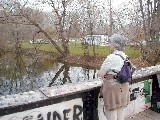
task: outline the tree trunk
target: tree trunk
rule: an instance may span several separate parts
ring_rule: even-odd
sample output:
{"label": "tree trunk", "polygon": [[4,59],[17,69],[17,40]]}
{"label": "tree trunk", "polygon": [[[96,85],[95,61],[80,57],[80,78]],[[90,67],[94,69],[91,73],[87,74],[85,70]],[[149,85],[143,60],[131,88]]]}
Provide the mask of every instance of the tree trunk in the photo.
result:
{"label": "tree trunk", "polygon": [[70,54],[68,43],[66,39],[65,38],[62,44],[62,46],[64,50],[64,54],[66,55]]}
{"label": "tree trunk", "polygon": [[110,27],[108,28],[110,29],[109,33],[110,31],[109,36],[113,35],[112,34],[113,25],[112,12],[112,5],[111,0],[110,1],[110,6],[109,4],[110,8],[110,17],[109,15],[110,21],[110,26],[109,24]]}
{"label": "tree trunk", "polygon": [[65,55],[64,53],[61,49],[56,43],[49,35],[49,34],[42,29],[39,24],[38,24],[32,20],[31,20],[29,16],[22,12],[24,11],[20,10],[21,13],[24,18],[25,18],[36,27],[40,30],[39,31],[43,33],[46,37],[47,38],[49,39],[51,43],[52,43],[57,50],[58,51],[60,51],[58,52],[62,54],[62,56],[66,56]]}
{"label": "tree trunk", "polygon": [[[155,0],[151,2],[150,0],[147,0],[147,5],[143,7],[143,3],[142,0],[139,0],[141,13],[142,15],[143,23],[143,27],[145,34],[145,38],[147,45],[144,47],[142,47],[142,57],[148,62],[152,65],[156,65],[159,61],[160,63],[160,47],[159,49],[160,41],[160,35],[159,37],[160,29],[160,11],[159,13],[160,9],[160,2],[159,0]],[[148,12],[144,12],[145,7],[147,7]],[[154,4],[154,6],[152,9],[152,5]]]}

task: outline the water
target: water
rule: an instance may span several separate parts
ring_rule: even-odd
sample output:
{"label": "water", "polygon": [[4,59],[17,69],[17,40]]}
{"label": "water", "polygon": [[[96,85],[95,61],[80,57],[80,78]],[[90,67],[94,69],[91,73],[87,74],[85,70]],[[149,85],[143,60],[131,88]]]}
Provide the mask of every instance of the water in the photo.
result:
{"label": "water", "polygon": [[35,90],[42,87],[52,86],[61,85],[69,83],[75,83],[79,81],[83,81],[90,80],[94,79],[96,76],[96,69],[87,68],[74,66],[71,66],[67,64],[61,63],[56,62],[47,58],[43,59],[36,56],[27,56],[16,54],[12,54],[8,53],[0,57],[0,96],[7,95],[9,95],[32,90]]}

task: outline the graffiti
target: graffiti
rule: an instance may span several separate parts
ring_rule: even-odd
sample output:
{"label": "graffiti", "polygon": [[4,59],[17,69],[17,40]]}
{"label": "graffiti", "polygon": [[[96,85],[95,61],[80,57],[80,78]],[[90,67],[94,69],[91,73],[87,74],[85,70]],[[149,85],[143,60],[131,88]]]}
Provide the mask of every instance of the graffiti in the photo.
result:
{"label": "graffiti", "polygon": [[60,113],[56,111],[50,112],[48,112],[45,116],[44,114],[39,112],[35,112],[35,111],[31,113],[23,118],[22,119],[14,116],[15,117],[13,117],[8,120],[67,120],[71,119],[75,120],[82,120],[81,116],[83,112],[83,107],[79,105],[74,105],[73,109],[73,113],[72,118],[71,118],[67,115],[71,112],[71,109],[67,109],[63,110],[63,114]]}
{"label": "graffiti", "polygon": [[151,94],[149,92],[151,91],[148,91],[143,88],[140,89],[139,87],[137,88],[135,88],[133,89],[131,95],[130,93],[131,101],[136,100],[138,96],[144,97],[143,96],[146,98],[148,94],[149,95]]}
{"label": "graffiti", "polygon": [[130,89],[131,93],[130,95],[131,101],[135,100],[139,97],[145,97],[145,101],[146,103],[150,102],[150,88],[151,82],[148,81],[150,80],[146,80],[146,81],[141,82],[131,86],[131,91]]}
{"label": "graffiti", "polygon": [[[150,103],[151,97],[151,89],[152,83],[151,81],[153,80],[149,79],[151,80],[147,80],[133,84],[130,85],[130,99],[131,97],[130,101],[131,101],[129,105],[125,108],[125,116],[127,117],[135,114],[145,110],[146,109],[148,109],[151,105],[151,101]],[[104,120],[105,116],[103,112],[101,111],[103,111],[103,107],[104,105],[103,100],[100,100],[103,98],[99,98],[98,109],[100,110],[98,114],[100,115],[98,115],[101,120]]]}
{"label": "graffiti", "polygon": [[[48,112],[47,115],[48,116],[43,116],[43,114],[39,114],[37,118],[37,120],[46,120],[45,118],[47,118],[47,120],[63,120],[67,120],[71,119],[71,118],[68,117],[69,112],[71,112],[71,109],[65,109],[64,111],[63,109],[63,114],[62,115],[56,111],[55,110],[52,114],[52,112]],[[73,118],[72,118],[74,120],[81,120],[80,117],[81,113],[82,115],[83,110],[82,106],[76,105],[74,105],[73,110]],[[53,117],[53,119],[50,118]],[[32,118],[31,120],[33,120]],[[78,111],[80,112],[77,112]]]}
{"label": "graffiti", "polygon": [[130,92],[131,92],[130,96],[131,100],[131,102],[127,107],[125,110],[126,112],[126,116],[130,116],[145,110],[146,109],[148,109],[151,105],[151,89],[152,83],[151,81],[153,80],[149,79],[151,80],[147,80],[133,84],[131,86]]}
{"label": "graffiti", "polygon": [[9,115],[5,116],[1,118],[0,119],[4,120],[83,120],[83,104],[82,99],[79,98],[79,99],[72,100],[64,102],[51,105],[42,107],[41,108],[37,108],[27,111],[22,112]]}
{"label": "graffiti", "polygon": [[22,119],[24,120],[33,120],[33,116],[27,116]]}

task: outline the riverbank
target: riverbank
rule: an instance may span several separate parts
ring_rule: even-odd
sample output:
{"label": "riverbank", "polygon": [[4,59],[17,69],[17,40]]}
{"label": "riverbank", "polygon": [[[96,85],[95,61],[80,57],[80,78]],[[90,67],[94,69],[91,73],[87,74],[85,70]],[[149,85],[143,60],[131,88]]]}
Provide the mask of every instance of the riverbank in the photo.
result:
{"label": "riverbank", "polygon": [[[55,51],[57,50],[53,50],[53,46],[49,45],[51,44],[47,45],[45,44],[39,47],[35,48],[33,46],[26,44],[25,48],[23,44],[23,46],[18,53],[18,54],[30,56],[35,59],[39,58],[39,60],[48,59],[50,59],[54,61],[62,62],[66,62],[69,64],[77,66],[82,66],[86,67],[99,69],[101,65],[105,59],[108,54],[110,54],[109,48],[105,46],[101,47],[101,46],[97,48],[97,54],[95,58],[92,54],[89,56],[84,56],[83,53],[84,52],[81,47],[83,47],[79,45],[76,50],[76,46],[74,45],[70,45],[71,51],[71,53],[64,58],[62,57],[64,56],[60,56],[60,54]],[[126,54],[131,58],[131,62],[138,68],[147,67],[151,66],[150,64],[142,59],[138,49],[134,48],[132,48],[128,47],[125,51]],[[10,49],[6,52],[18,52],[11,49]],[[90,47],[90,52],[91,54],[92,50]],[[27,45],[28,47],[28,48],[26,47]]]}
{"label": "riverbank", "polygon": [[[110,51],[108,46],[96,46],[96,57],[93,56],[93,46],[89,46],[89,55],[91,56],[84,56],[84,50],[82,44],[78,43],[70,43],[69,45],[70,55],[66,56],[65,58],[59,57],[59,55],[56,51],[52,44],[46,44],[36,45],[37,50],[41,50],[40,51],[45,53],[45,54],[41,56],[48,56],[49,55],[51,59],[56,60],[63,62],[68,62],[66,63],[74,65],[73,64],[77,66],[83,66],[88,67],[95,68],[99,69],[101,65],[105,59],[108,54],[110,54]],[[150,64],[142,59],[141,56],[140,49],[136,47],[131,47],[127,46],[124,52],[129,56],[133,64],[138,68],[146,67],[150,66]],[[23,49],[31,49],[35,48],[35,44],[23,43],[22,46]]]}
{"label": "riverbank", "polygon": [[[64,59],[64,61],[69,63],[70,64],[74,64],[78,65],[87,66],[93,68],[97,68],[98,70],[105,59],[105,57],[87,57],[75,55],[70,55],[68,56]],[[148,62],[144,60],[140,57],[138,58],[129,60],[139,69],[140,68],[147,67],[151,66]]]}

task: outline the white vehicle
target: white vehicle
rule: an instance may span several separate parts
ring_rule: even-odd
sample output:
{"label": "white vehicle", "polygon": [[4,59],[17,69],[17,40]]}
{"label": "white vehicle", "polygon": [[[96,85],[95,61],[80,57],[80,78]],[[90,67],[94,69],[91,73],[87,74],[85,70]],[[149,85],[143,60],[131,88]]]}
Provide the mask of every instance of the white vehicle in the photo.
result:
{"label": "white vehicle", "polygon": [[104,35],[86,35],[88,36],[84,37],[82,41],[85,43],[92,45],[106,46],[108,43],[108,36]]}
{"label": "white vehicle", "polygon": [[41,44],[39,43],[45,44],[52,43],[48,40],[40,39],[36,39],[34,40],[30,40],[30,43],[33,44]]}

